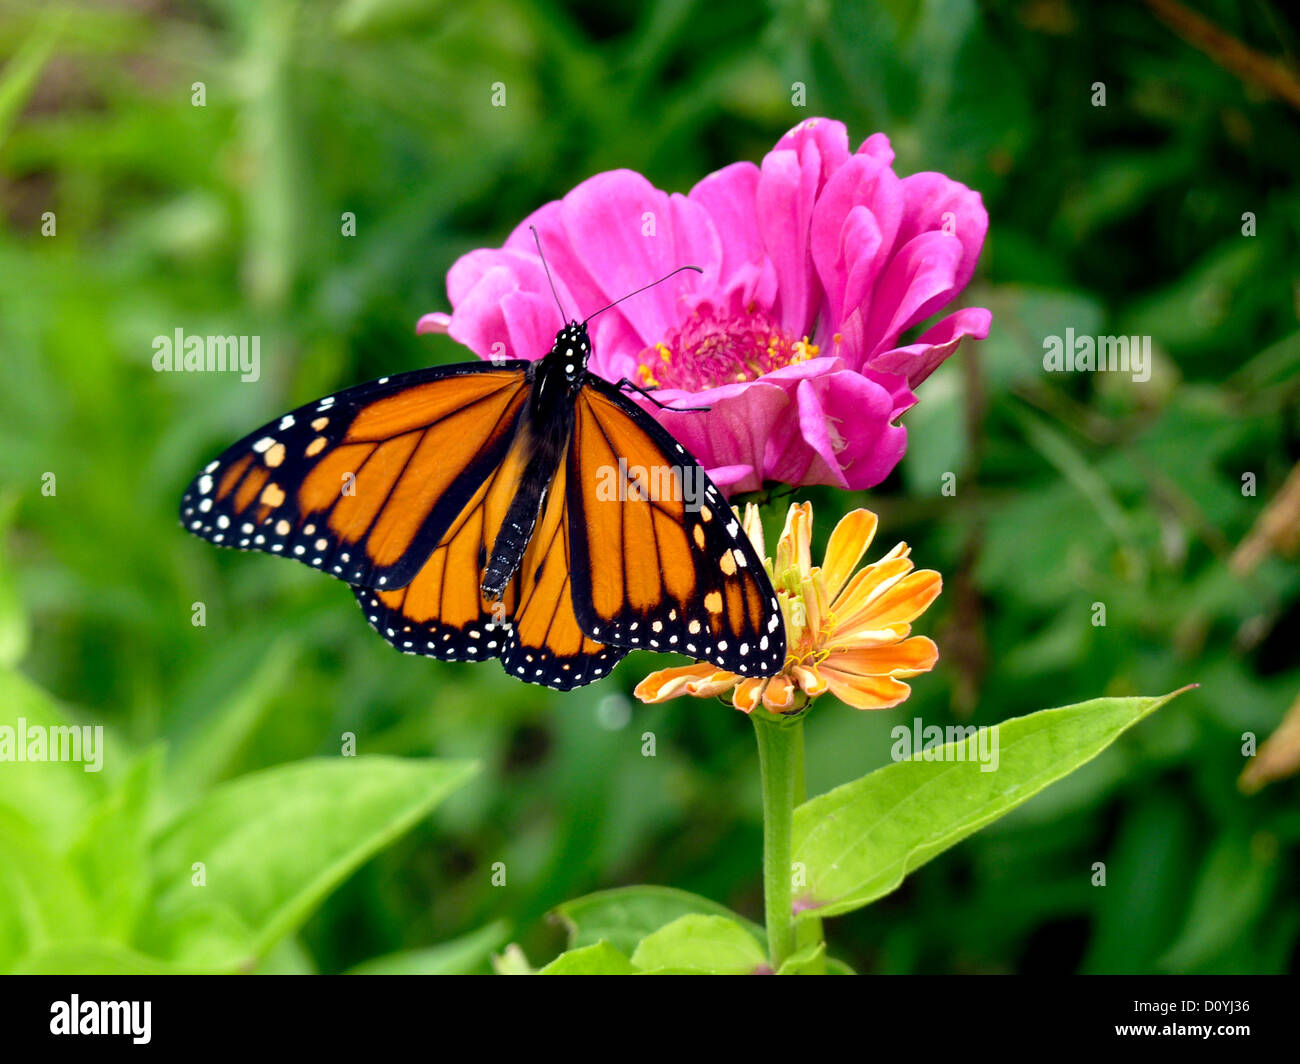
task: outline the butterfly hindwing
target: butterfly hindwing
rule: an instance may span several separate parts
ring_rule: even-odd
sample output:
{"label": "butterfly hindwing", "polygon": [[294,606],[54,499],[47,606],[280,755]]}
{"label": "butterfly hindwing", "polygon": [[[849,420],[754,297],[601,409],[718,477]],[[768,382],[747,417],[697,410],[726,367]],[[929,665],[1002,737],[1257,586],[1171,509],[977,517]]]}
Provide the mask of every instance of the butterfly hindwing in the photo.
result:
{"label": "butterfly hindwing", "polygon": [[584,632],[575,615],[573,593],[575,577],[570,549],[570,524],[566,480],[568,473],[562,458],[542,504],[540,517],[524,556],[518,576],[519,602],[513,614],[513,624],[502,660],[506,671],[517,678],[564,690],[590,683],[606,674],[628,651],[598,642]]}
{"label": "butterfly hindwing", "polygon": [[484,362],[420,370],[354,387],[301,407],[245,437],[212,462],[192,481],[181,502],[181,521],[189,531],[219,545],[285,555],[358,586],[401,588],[415,576],[454,520],[503,461],[514,438],[528,392],[526,361],[495,364]]}
{"label": "butterfly hindwing", "polygon": [[777,601],[762,562],[725,499],[691,457],[657,422],[615,387],[592,376],[577,397],[573,435],[567,461],[570,544],[574,608],[581,627],[593,637],[624,647],[684,653],[740,675],[775,675],[785,663],[785,635]]}
{"label": "butterfly hindwing", "polygon": [[479,589],[481,573],[511,500],[518,491],[528,456],[528,440],[522,432],[503,461],[452,523],[421,570],[404,588],[393,590],[353,589],[370,623],[391,645],[407,653],[461,661],[500,657],[506,670],[517,678],[563,690],[587,684],[605,673],[626,653],[591,640],[578,629],[568,594],[568,561],[565,549],[566,525],[561,471],[560,490],[548,491],[540,519],[520,567],[498,602],[485,601]]}

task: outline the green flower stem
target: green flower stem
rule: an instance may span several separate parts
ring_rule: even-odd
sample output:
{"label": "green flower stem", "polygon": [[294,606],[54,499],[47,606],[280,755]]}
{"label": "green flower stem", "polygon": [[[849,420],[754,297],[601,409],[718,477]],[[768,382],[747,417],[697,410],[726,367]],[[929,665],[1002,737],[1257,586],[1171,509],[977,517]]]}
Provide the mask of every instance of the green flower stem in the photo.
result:
{"label": "green flower stem", "polygon": [[[802,721],[790,728],[794,732],[795,754],[795,780],[794,803],[796,808],[806,801],[804,738]],[[823,929],[822,920],[818,917],[808,917],[796,923],[796,948],[800,949],[817,944],[823,940]],[[822,962],[815,965],[815,974],[824,974],[824,957]]]}
{"label": "green flower stem", "polygon": [[773,969],[777,970],[796,948],[792,890],[792,851],[793,817],[797,788],[803,785],[803,757],[802,720],[784,721],[757,708],[753,714],[759,753],[764,822],[764,878],[765,918],[769,944],[769,958]]}

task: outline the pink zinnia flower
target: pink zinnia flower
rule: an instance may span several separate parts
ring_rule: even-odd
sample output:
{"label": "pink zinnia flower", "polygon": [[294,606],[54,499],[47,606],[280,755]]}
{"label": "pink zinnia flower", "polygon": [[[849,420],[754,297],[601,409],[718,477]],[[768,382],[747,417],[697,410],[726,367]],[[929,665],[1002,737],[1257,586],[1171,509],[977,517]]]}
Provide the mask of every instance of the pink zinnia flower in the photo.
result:
{"label": "pink zinnia flower", "polygon": [[594,319],[592,371],[613,382],[627,377],[672,406],[709,406],[707,414],[647,409],[690,450],[727,494],[759,488],[765,480],[860,489],[876,485],[892,471],[906,448],[906,430],[895,421],[917,401],[913,391],[966,337],[985,338],[992,314],[981,308],[958,309],[905,345],[900,338],[954,300],[970,280],[988,228],[980,195],[937,172],[897,177],[888,138],[875,133],[852,155],[843,123],[810,118],[782,137],[760,165],[736,163],[708,176],[686,195],[662,193],[636,172],[621,170],[598,174],[524,220],[500,249],[478,249],[457,260],[447,278],[453,312],[422,317],[418,330],[446,332],[482,357],[539,358],[548,351],[561,322],[528,226],[536,226],[561,299],[570,314],[589,313],[685,263],[700,265]]}

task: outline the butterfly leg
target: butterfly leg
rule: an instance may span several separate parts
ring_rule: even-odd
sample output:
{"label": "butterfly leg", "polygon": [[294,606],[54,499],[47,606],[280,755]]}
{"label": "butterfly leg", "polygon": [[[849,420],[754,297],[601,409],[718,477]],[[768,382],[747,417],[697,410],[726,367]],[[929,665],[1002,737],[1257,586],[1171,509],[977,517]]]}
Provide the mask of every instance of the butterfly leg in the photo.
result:
{"label": "butterfly leg", "polygon": [[673,407],[661,402],[648,391],[626,377],[618,381],[614,386],[622,390],[630,390],[635,391],[656,405],[658,408],[678,412],[706,412],[710,410],[710,406],[678,407]]}

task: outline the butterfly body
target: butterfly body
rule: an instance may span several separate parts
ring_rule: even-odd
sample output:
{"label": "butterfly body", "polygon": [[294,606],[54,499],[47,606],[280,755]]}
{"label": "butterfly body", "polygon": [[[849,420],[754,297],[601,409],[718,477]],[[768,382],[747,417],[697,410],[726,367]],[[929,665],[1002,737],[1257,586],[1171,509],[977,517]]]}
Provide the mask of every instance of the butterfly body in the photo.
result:
{"label": "butterfly body", "polygon": [[547,487],[554,478],[572,430],[574,417],[574,402],[587,376],[590,342],[586,326],[574,321],[560,332],[550,352],[540,360],[530,364],[526,373],[530,386],[529,400],[520,431],[528,440],[529,459],[516,494],[512,500],[485,569],[480,588],[487,598],[498,601],[521,563],[538,518]]}
{"label": "butterfly body", "polygon": [[760,559],[725,500],[684,448],[623,392],[586,369],[592,348],[585,323],[569,322],[544,358],[436,367],[361,385],[299,408],[236,443],[195,477],[181,504],[181,521],[189,531],[216,544],[289,556],[349,583],[372,626],[398,650],[455,661],[497,657],[517,679],[566,690],[599,679],[632,648],[684,653],[741,674],[774,675],[784,664],[785,636],[775,595]]}

